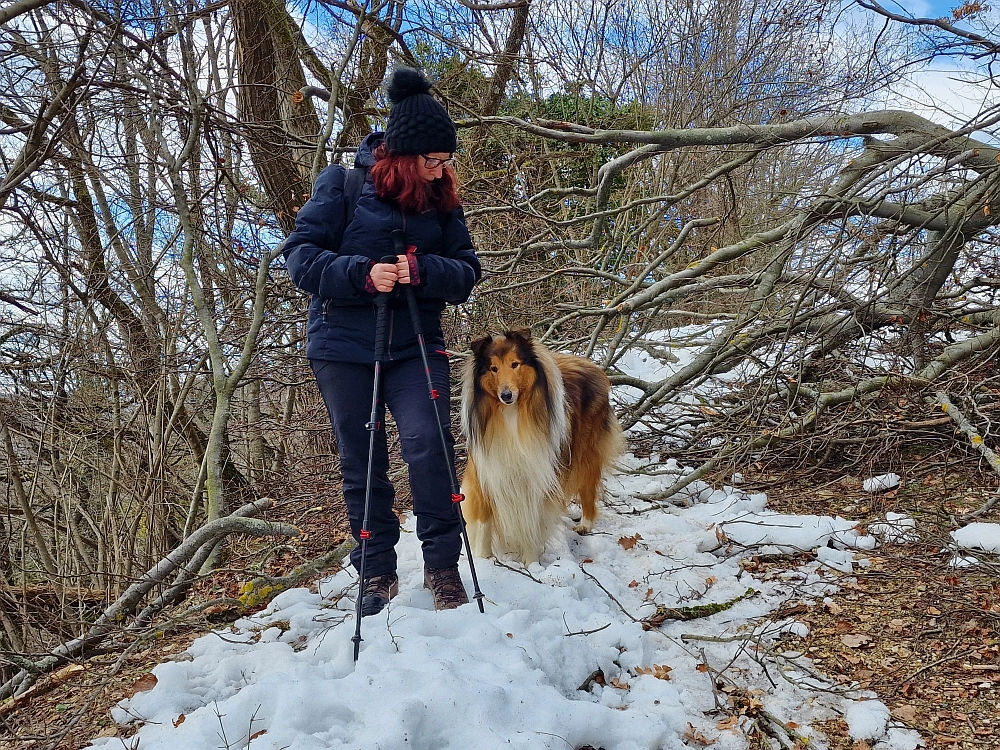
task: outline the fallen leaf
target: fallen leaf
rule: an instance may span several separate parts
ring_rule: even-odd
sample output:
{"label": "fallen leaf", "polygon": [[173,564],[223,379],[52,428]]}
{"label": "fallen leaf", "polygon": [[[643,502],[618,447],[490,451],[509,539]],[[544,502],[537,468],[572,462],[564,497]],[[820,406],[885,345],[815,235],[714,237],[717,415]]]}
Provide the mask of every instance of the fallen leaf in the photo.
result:
{"label": "fallen leaf", "polygon": [[655,665],[654,663],[653,667],[654,671],[654,675],[657,679],[666,680],[670,680],[670,673],[673,668],[665,665]]}
{"label": "fallen leaf", "polygon": [[580,562],[582,562],[582,564],[590,563],[594,562],[592,558],[586,558]]}
{"label": "fallen leaf", "polygon": [[870,643],[872,639],[867,635],[853,633],[855,634],[845,634],[840,637],[843,644],[850,648],[860,648]]}
{"label": "fallen leaf", "polygon": [[733,729],[738,724],[739,720],[738,716],[734,715],[720,721],[716,724],[716,728],[724,730],[729,729]]}
{"label": "fallen leaf", "polygon": [[864,740],[859,740],[853,745],[852,750],[871,750],[869,743]]}
{"label": "fallen leaf", "polygon": [[129,697],[133,697],[135,694],[151,690],[156,685],[158,681],[155,675],[148,673],[136,681],[131,687]]}
{"label": "fallen leaf", "polygon": [[704,673],[708,671],[709,669],[708,665],[704,663],[700,663],[696,665],[697,672],[698,671]]}
{"label": "fallen leaf", "polygon": [[714,576],[710,576],[705,579],[706,585],[711,586],[718,582],[718,578]]}
{"label": "fallen leaf", "polygon": [[623,536],[619,538],[618,543],[623,549],[628,550],[632,549],[642,538],[640,534],[637,533],[632,536]]}
{"label": "fallen leaf", "polygon": [[917,708],[912,705],[902,705],[892,709],[891,712],[894,717],[910,724],[915,724],[917,717]]}
{"label": "fallen leaf", "polygon": [[78,664],[70,664],[58,670],[51,676],[51,680],[57,683],[62,683],[74,675],[85,671],[85,666]]}
{"label": "fallen leaf", "polygon": [[645,594],[644,598],[648,601],[649,600],[653,598],[654,594],[654,590],[650,587]]}
{"label": "fallen leaf", "polygon": [[824,602],[824,606],[829,613],[834,616],[839,615],[842,611],[842,607],[835,602],[831,600],[832,601]]}
{"label": "fallen leaf", "polygon": [[797,604],[783,607],[772,613],[771,617],[775,620],[778,620],[790,617],[807,612],[809,608],[805,603],[798,603]]}
{"label": "fallen leaf", "polygon": [[704,734],[697,730],[688,722],[688,728],[684,735],[685,739],[707,746],[714,744],[715,739],[708,739]]}
{"label": "fallen leaf", "polygon": [[629,690],[630,688],[629,684],[620,680],[616,677],[611,680],[611,686],[618,689],[625,690]]}
{"label": "fallen leaf", "polygon": [[513,634],[508,632],[507,634],[506,632],[506,637],[510,638],[508,639],[513,639]]}
{"label": "fallen leaf", "polygon": [[185,722],[186,718],[185,714],[181,713],[177,718],[177,719],[172,721],[172,723],[175,728],[178,727]]}
{"label": "fallen leaf", "polygon": [[628,585],[629,588],[635,588],[639,586],[639,582],[635,580],[632,580]]}
{"label": "fallen leaf", "polygon": [[249,739],[251,741],[267,733],[267,729],[262,729],[255,733],[250,736]]}
{"label": "fallen leaf", "polygon": [[635,673],[642,675],[651,675],[658,679],[665,680],[670,680],[670,673],[673,669],[672,667],[664,665],[657,665],[655,664],[650,667],[635,667]]}
{"label": "fallen leaf", "polygon": [[926,611],[929,614],[933,616],[938,616],[942,614],[941,610],[933,606],[929,606]]}

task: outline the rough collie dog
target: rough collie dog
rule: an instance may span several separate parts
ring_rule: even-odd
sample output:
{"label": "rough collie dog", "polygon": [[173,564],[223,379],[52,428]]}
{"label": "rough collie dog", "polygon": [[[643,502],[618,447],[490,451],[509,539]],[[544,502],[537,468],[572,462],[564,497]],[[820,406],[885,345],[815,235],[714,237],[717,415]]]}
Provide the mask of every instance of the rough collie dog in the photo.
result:
{"label": "rough collie dog", "polygon": [[579,497],[583,517],[574,530],[582,534],[591,531],[597,516],[597,497],[603,494],[602,475],[625,447],[622,432],[609,401],[610,382],[602,370],[588,359],[553,352],[531,338],[530,330],[522,329],[473,341],[463,376],[461,421],[468,445],[468,460],[462,484],[464,514],[467,521],[473,555],[490,558],[497,552],[510,553],[526,565],[539,560],[548,539],[575,497]]}

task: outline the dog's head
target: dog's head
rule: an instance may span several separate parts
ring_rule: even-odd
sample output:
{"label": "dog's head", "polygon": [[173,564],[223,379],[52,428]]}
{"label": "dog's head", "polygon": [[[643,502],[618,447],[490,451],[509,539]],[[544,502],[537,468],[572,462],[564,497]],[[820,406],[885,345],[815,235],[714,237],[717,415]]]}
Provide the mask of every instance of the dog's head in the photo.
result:
{"label": "dog's head", "polygon": [[530,330],[525,328],[508,331],[496,336],[487,336],[473,342],[471,346],[475,369],[474,375],[476,386],[505,405],[513,405],[535,385],[538,375],[538,362],[533,350]]}

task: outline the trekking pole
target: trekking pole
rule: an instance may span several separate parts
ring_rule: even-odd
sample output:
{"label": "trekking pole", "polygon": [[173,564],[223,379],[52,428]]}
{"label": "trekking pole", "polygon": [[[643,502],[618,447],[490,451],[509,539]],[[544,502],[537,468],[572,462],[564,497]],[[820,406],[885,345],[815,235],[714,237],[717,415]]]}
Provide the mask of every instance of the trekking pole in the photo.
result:
{"label": "trekking pole", "polygon": [[[370,434],[363,520],[360,532],[361,562],[359,573],[359,591],[356,604],[356,629],[352,640],[354,644],[354,662],[358,661],[361,640],[361,631],[362,609],[366,569],[367,542],[371,535],[369,528],[369,515],[372,484],[374,446],[376,433],[381,426],[378,416],[378,405],[380,392],[381,368],[385,347],[386,310],[388,299],[388,293],[377,293],[375,297],[376,314],[375,350],[372,404],[370,419],[366,426]],[[381,258],[381,263],[396,263],[396,256]]]}
{"label": "trekking pole", "polygon": [[[417,337],[430,396],[434,409],[444,456],[448,465],[451,488],[451,498],[458,517],[475,591],[474,596],[481,613],[485,613],[483,600],[484,596],[480,588],[472,554],[464,517],[460,504],[465,499],[460,490],[453,462],[448,460],[448,451],[437,400],[440,395],[433,385],[425,343],[423,330],[414,290],[411,284],[404,284],[404,288],[413,327]],[[403,248],[404,232],[397,229],[390,233],[397,251]],[[399,254],[405,254],[405,250]]]}

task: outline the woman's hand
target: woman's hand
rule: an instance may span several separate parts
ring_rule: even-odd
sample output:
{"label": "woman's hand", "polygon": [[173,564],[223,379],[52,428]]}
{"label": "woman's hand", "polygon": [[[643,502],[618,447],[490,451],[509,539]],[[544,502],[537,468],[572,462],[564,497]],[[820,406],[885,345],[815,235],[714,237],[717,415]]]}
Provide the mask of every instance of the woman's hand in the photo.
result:
{"label": "woman's hand", "polygon": [[386,293],[391,291],[396,283],[410,284],[410,270],[406,254],[397,255],[397,260],[395,264],[379,263],[374,264],[369,274],[373,284],[378,292]]}
{"label": "woman's hand", "polygon": [[[399,279],[398,260],[397,264],[381,263],[377,263],[373,265],[369,273],[372,282],[378,292],[385,293],[390,292]],[[408,282],[408,269],[407,271],[407,284]]]}
{"label": "woman's hand", "polygon": [[403,284],[411,284],[409,263],[406,254],[397,255],[397,261],[395,267],[397,271],[397,282]]}

